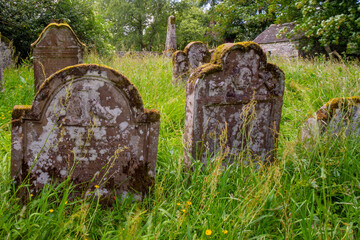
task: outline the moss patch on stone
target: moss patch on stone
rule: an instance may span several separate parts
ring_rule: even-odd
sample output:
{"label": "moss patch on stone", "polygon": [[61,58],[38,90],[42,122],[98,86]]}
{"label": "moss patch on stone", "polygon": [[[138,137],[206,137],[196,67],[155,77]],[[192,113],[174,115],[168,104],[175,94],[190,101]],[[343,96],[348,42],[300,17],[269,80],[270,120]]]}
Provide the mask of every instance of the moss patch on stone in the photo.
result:
{"label": "moss patch on stone", "polygon": [[32,106],[33,105],[17,105],[15,106],[14,107],[12,113],[12,117],[13,121],[15,119],[20,119],[22,118],[31,110]]}
{"label": "moss patch on stone", "polygon": [[356,96],[352,96],[354,97],[350,97],[334,98],[330,100],[322,107],[316,112],[316,119],[319,120],[327,121],[332,118],[332,117],[335,113],[335,110],[341,107],[345,109],[348,109],[360,103],[360,97]]}

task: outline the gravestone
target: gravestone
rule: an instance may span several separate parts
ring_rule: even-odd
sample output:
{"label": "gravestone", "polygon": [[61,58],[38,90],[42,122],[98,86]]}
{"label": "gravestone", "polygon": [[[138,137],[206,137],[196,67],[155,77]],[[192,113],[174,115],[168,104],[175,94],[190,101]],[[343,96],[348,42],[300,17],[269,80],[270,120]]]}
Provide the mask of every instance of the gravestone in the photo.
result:
{"label": "gravestone", "polygon": [[187,84],[186,105],[184,142],[185,140],[185,162],[188,167],[191,163],[191,158],[200,159],[203,163],[210,157],[221,151],[228,151],[228,160],[240,160],[239,155],[245,153],[254,160],[271,161],[275,155],[274,151],[279,130],[284,88],[284,73],[276,66],[267,62],[266,56],[260,47],[255,43],[251,42],[223,44],[217,48],[210,63],[198,67],[191,76]]}
{"label": "gravestone", "polygon": [[[1,47],[0,50],[0,91],[3,91],[4,85],[3,69],[3,51]],[[0,45],[2,44],[1,37],[0,39]]]}
{"label": "gravestone", "polygon": [[170,16],[168,19],[167,33],[166,37],[166,41],[164,55],[169,58],[170,58],[177,48],[176,37],[176,31],[175,18],[174,16]]}
{"label": "gravestone", "polygon": [[186,81],[189,77],[193,70],[202,65],[206,63],[210,62],[211,55],[208,49],[207,45],[201,42],[197,41],[198,42],[192,42],[187,45],[183,51],[177,51],[173,54],[172,58],[173,68],[173,82],[182,81]]}
{"label": "gravestone", "polygon": [[326,133],[331,134],[329,135],[337,136],[341,134],[345,134],[346,136],[353,135],[358,136],[360,132],[360,97],[350,97],[346,98],[336,98],[332,99],[327,103],[320,108],[313,117],[308,118],[302,131],[302,140],[314,140],[319,137]]}
{"label": "gravestone", "polygon": [[65,23],[51,23],[44,29],[35,42],[31,44],[33,51],[34,75],[34,82],[35,92],[37,92],[44,80],[57,71],[71,65],[75,65],[83,62],[83,54],[85,46],[78,38],[70,26]]}
{"label": "gravestone", "polygon": [[5,37],[0,34],[0,40],[1,38],[0,45],[0,50],[2,53],[2,57],[1,57],[3,65],[3,69],[14,66],[15,64],[14,58],[15,50],[11,41]]}
{"label": "gravestone", "polygon": [[79,192],[94,190],[112,200],[114,191],[118,194],[125,194],[130,191],[144,194],[153,182],[155,171],[160,120],[159,111],[144,109],[142,99],[136,87],[124,76],[112,69],[104,66],[89,64],[80,64],[63,69],[47,79],[36,94],[32,106],[15,106],[12,115],[12,134],[11,175],[16,184],[22,183],[28,174],[32,193],[39,192],[44,186],[52,181],[57,182],[63,181],[69,176]]}

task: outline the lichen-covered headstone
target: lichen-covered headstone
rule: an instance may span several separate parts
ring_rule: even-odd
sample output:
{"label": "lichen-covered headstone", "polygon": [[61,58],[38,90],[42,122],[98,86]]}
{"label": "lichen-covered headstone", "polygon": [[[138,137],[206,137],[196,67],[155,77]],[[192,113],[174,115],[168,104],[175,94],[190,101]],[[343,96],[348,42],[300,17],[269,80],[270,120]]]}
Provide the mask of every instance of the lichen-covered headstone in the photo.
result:
{"label": "lichen-covered headstone", "polygon": [[187,45],[183,51],[177,51],[173,54],[172,58],[173,66],[173,81],[175,82],[182,81],[186,81],[189,77],[193,70],[202,65],[210,62],[211,55],[208,49],[207,45],[201,42],[197,41],[198,42],[192,42]]}
{"label": "lichen-covered headstone", "polygon": [[347,98],[336,98],[332,99],[324,105],[316,112],[315,116],[311,117],[306,121],[305,126],[302,130],[302,141],[315,140],[321,136],[326,133],[334,136],[338,136],[340,134],[345,134],[346,136],[353,135],[358,136],[360,132],[360,97],[349,97]]}
{"label": "lichen-covered headstone", "polygon": [[185,157],[186,165],[191,165],[191,158],[200,159],[204,162],[222,149],[228,150],[228,160],[235,160],[239,158],[239,154],[245,152],[254,159],[265,161],[273,159],[280,122],[284,88],[284,73],[276,66],[267,62],[266,56],[257,43],[249,42],[225,44],[218,47],[213,56],[210,63],[198,67],[190,77],[187,84],[185,124]]}
{"label": "lichen-covered headstone", "polygon": [[175,18],[174,16],[170,16],[168,19],[167,33],[166,37],[166,41],[164,55],[169,58],[170,58],[177,48],[176,37],[176,31]]}
{"label": "lichen-covered headstone", "polygon": [[80,64],[63,69],[46,80],[37,93],[33,102],[32,106],[15,106],[13,110],[12,123],[11,175],[17,184],[21,183],[27,175],[31,185],[31,191],[36,193],[51,181],[62,182],[69,176],[79,192],[95,190],[94,186],[99,187],[96,192],[111,198],[114,191],[118,194],[125,194],[129,191],[141,193],[146,193],[154,178],[157,153],[160,115],[157,111],[144,109],[142,99],[136,87],[124,76],[112,69],[104,66]]}
{"label": "lichen-covered headstone", "polygon": [[59,24],[55,23],[51,23],[44,29],[35,42],[31,44],[33,51],[34,75],[34,82],[35,92],[37,92],[44,80],[57,71],[68,66],[75,65],[83,62],[83,54],[85,46],[78,38],[74,32],[68,24],[64,23]]}
{"label": "lichen-covered headstone", "polygon": [[0,34],[1,35],[0,38],[1,39],[0,44],[0,50],[2,53],[1,60],[2,58],[3,69],[8,68],[6,67],[11,67],[15,65],[14,57],[15,51],[15,49],[11,41],[5,37]]}

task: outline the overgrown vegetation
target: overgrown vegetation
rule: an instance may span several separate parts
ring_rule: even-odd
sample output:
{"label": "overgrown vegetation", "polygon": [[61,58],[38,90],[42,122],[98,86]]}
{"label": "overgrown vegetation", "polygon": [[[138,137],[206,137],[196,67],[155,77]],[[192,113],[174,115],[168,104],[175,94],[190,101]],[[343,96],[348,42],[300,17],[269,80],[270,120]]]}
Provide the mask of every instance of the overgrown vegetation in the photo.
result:
{"label": "overgrown vegetation", "polygon": [[161,124],[155,186],[143,201],[135,201],[130,198],[118,202],[109,208],[100,204],[97,199],[89,198],[68,199],[72,187],[70,182],[45,188],[38,196],[28,195],[28,199],[24,202],[14,196],[10,178],[11,120],[11,111],[14,105],[31,104],[33,97],[33,72],[31,64],[5,70],[5,91],[0,94],[0,238],[5,239],[251,239],[359,239],[360,193],[360,157],[359,138],[325,137],[321,139],[309,149],[299,141],[298,135],[305,120],[332,97],[360,96],[360,68],[358,62],[338,63],[325,62],[321,59],[309,60],[295,60],[271,59],[286,73],[286,85],[279,141],[278,157],[269,167],[240,163],[231,165],[225,169],[221,167],[225,155],[219,154],[205,167],[194,161],[192,173],[183,169],[183,139],[185,88],[183,84],[174,86],[171,82],[171,61],[160,57],[124,58],[99,59],[96,55],[89,55],[86,62],[105,64],[118,70],[130,79],[139,90],[146,108],[155,108],[161,111]]}

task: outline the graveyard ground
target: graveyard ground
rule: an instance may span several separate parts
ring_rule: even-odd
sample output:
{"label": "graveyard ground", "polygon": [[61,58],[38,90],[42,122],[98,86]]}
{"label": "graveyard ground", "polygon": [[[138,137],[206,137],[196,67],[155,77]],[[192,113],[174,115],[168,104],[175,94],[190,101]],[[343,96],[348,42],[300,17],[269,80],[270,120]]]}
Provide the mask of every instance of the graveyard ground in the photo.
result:
{"label": "graveyard ground", "polygon": [[28,195],[28,200],[22,203],[13,193],[10,177],[11,112],[14,105],[31,104],[33,97],[33,70],[30,60],[19,67],[5,70],[5,91],[0,94],[0,239],[250,239],[360,239],[360,155],[359,138],[330,138],[326,135],[307,148],[299,140],[300,130],[306,119],[333,97],[360,96],[360,71],[359,62],[337,63],[326,62],[319,58],[313,61],[272,59],[286,74],[286,83],[277,158],[271,165],[259,167],[253,164],[232,164],[226,169],[221,168],[224,157],[220,154],[206,167],[195,161],[192,172],[183,171],[182,140],[184,123],[185,85],[172,86],[171,60],[158,57],[133,58],[129,57],[101,59],[95,55],[89,55],[85,61],[111,66],[127,76],[137,87],[143,99],[145,107],[157,109],[161,112],[161,122],[157,165],[156,182],[151,192],[142,202],[131,199],[119,200],[110,208],[103,206],[94,198],[67,199],[72,186],[69,182],[46,188],[37,196]]}

